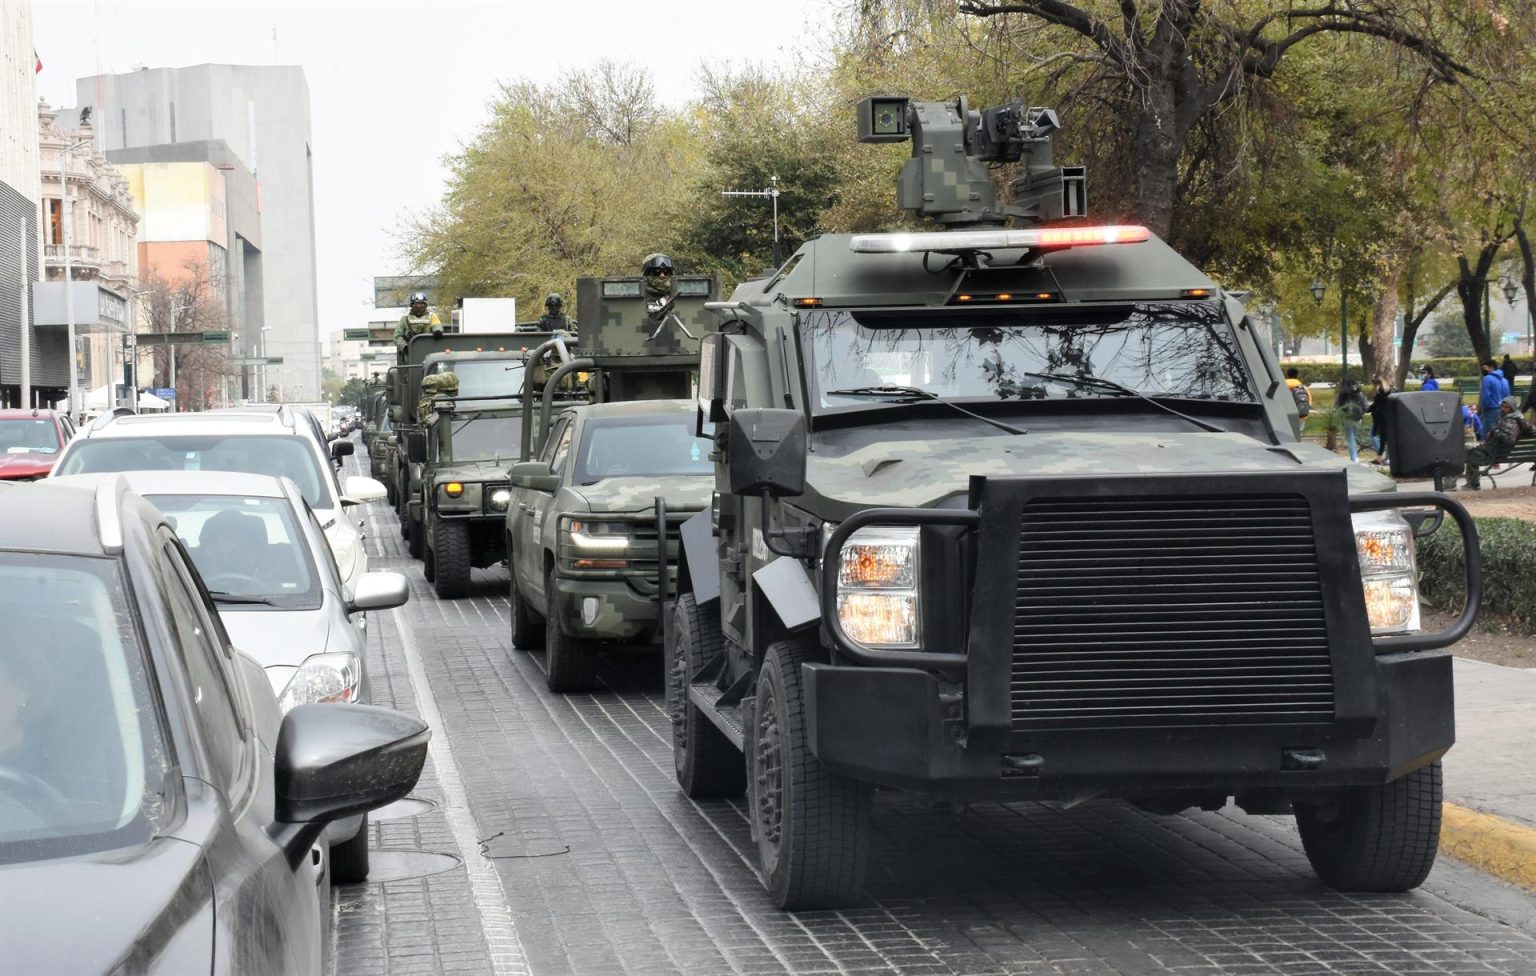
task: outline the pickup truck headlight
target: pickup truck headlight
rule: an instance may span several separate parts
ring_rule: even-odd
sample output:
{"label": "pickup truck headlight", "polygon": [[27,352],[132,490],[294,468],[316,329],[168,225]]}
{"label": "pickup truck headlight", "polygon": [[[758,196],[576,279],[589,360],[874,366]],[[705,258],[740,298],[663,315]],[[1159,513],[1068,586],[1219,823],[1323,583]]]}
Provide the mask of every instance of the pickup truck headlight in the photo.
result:
{"label": "pickup truck headlight", "polygon": [[568,547],[569,568],[576,570],[608,570],[629,568],[628,552],[631,542],[632,525],[626,522],[583,519],[564,519],[561,523],[561,534]]}
{"label": "pickup truck headlight", "polygon": [[892,648],[914,648],[918,646],[920,615],[918,593],[919,567],[919,530],[915,527],[872,527],[856,531],[842,544],[837,585],[837,610],[840,624],[849,639],[866,646]]}
{"label": "pickup truck headlight", "polygon": [[316,703],[351,703],[356,701],[361,675],[360,662],[356,656],[348,652],[330,652],[313,655],[304,660],[279,697],[279,705],[284,714],[301,704]]}
{"label": "pickup truck headlight", "polygon": [[1401,516],[1391,510],[1353,515],[1352,520],[1368,618],[1372,634],[1390,634],[1417,631],[1420,627],[1416,564],[1412,530]]}

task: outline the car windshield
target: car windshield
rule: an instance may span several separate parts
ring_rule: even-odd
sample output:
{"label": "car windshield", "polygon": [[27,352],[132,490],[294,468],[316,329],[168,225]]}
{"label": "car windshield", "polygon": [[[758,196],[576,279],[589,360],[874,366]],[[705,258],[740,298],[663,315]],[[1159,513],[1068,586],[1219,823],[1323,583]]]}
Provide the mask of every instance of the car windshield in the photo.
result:
{"label": "car windshield", "polygon": [[455,461],[465,461],[515,457],[520,450],[521,432],[521,415],[507,416],[470,416],[454,419],[452,431],[452,456]]}
{"label": "car windshield", "polygon": [[8,454],[56,454],[60,448],[59,437],[54,422],[48,417],[11,419],[0,420],[0,447]]}
{"label": "car windshield", "polygon": [[495,360],[484,359],[478,360],[463,359],[437,365],[431,372],[452,372],[458,377],[459,385],[456,397],[505,397],[512,400],[521,396],[523,389],[524,363],[519,359]]}
{"label": "car windshield", "polygon": [[224,604],[251,604],[252,608],[313,609],[320,607],[322,592],[313,559],[287,499],[225,495],[152,495],[149,499],[166,517],[187,548],[207,588]]}
{"label": "car windshield", "polygon": [[678,414],[674,416],[591,419],[586,423],[576,457],[575,479],[577,484],[590,485],[611,477],[689,475],[711,475],[715,469],[709,458],[709,443],[695,436],[693,414]]}
{"label": "car windshield", "polygon": [[76,855],[144,842],[155,832],[164,810],[161,789],[167,762],[136,628],[124,598],[125,586],[114,560],[0,551],[0,616],[7,635],[0,647],[0,864]]}
{"label": "car windshield", "polygon": [[336,507],[326,488],[328,473],[322,470],[318,455],[305,437],[289,435],[272,436],[251,434],[232,436],[179,435],[175,436],[121,436],[78,441],[55,470],[58,475],[139,470],[215,470],[286,476],[294,481],[311,507],[329,509]]}
{"label": "car windshield", "polygon": [[866,406],[883,401],[934,396],[949,400],[1047,399],[1127,395],[1125,388],[1151,396],[1252,402],[1255,398],[1220,306],[1213,302],[1172,302],[1130,305],[1012,309],[946,309],[931,311],[821,311],[804,314],[798,325],[799,348],[806,359],[809,386],[818,412]]}

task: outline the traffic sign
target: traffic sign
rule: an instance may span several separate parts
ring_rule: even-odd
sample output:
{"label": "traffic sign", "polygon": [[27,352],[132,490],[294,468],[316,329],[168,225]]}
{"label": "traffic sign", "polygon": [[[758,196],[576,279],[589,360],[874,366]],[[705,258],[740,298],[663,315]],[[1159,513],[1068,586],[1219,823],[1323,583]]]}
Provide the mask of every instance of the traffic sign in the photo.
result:
{"label": "traffic sign", "polygon": [[284,361],[284,357],[231,357],[228,361],[231,365],[242,366],[281,365]]}
{"label": "traffic sign", "polygon": [[231,335],[230,331],[206,331],[201,334],[201,340],[205,343],[221,343],[230,341]]}

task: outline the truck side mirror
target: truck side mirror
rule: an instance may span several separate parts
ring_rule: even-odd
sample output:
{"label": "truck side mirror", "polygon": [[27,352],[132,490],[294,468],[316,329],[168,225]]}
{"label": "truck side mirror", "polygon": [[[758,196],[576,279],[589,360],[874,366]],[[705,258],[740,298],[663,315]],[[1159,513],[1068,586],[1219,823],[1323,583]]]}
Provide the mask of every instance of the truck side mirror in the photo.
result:
{"label": "truck side mirror", "polygon": [[1426,477],[1438,474],[1454,476],[1463,469],[1466,452],[1460,396],[1454,392],[1422,391],[1390,394],[1386,418],[1387,440],[1389,446],[1390,472],[1393,477]]}
{"label": "truck side mirror", "polygon": [[804,418],[797,410],[779,408],[738,408],[730,414],[728,433],[730,491],[737,495],[756,495],[765,493],[773,497],[794,497],[804,493],[806,470],[806,438]]}
{"label": "truck side mirror", "polygon": [[411,463],[425,463],[427,456],[427,443],[425,431],[413,430],[406,432],[405,441],[407,459]]}
{"label": "truck side mirror", "polygon": [[696,434],[702,437],[706,424],[723,421],[726,415],[724,395],[723,369],[726,358],[726,348],[724,338],[718,333],[710,333],[700,339],[700,355],[698,371],[698,389]]}
{"label": "truck side mirror", "polygon": [[515,463],[509,470],[509,479],[514,486],[545,492],[555,492],[560,486],[560,479],[558,475],[553,474],[549,465],[542,461],[533,460]]}

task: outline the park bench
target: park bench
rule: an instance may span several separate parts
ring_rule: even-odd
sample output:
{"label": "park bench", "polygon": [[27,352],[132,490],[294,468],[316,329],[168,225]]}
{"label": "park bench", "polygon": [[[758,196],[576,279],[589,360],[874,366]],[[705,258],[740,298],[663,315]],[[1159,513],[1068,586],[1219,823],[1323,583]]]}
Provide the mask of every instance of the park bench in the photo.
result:
{"label": "park bench", "polygon": [[1495,470],[1506,476],[1522,464],[1532,464],[1532,485],[1536,487],[1536,438],[1526,437],[1518,441],[1507,451],[1496,456],[1487,464],[1479,468],[1480,478],[1486,478],[1492,487],[1497,488],[1494,474]]}

